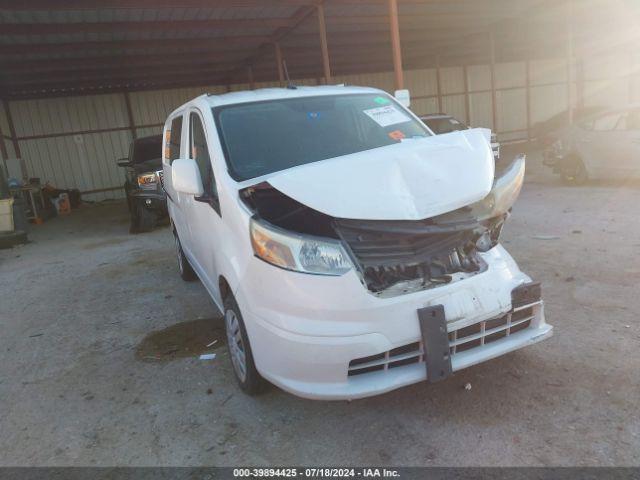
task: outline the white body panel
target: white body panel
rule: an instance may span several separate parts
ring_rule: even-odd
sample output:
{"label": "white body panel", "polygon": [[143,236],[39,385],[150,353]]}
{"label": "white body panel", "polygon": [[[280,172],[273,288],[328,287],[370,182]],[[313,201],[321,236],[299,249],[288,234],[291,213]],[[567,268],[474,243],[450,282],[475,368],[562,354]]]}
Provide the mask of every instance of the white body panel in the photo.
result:
{"label": "white body panel", "polygon": [[[315,87],[296,90],[275,89],[198,98],[170,115],[165,126],[165,131],[176,116],[195,110],[201,114],[218,191],[220,212],[171,188],[171,164],[164,159],[165,179],[169,196],[169,214],[181,240],[185,254],[215,303],[222,309],[220,282],[224,279],[235,297],[242,313],[258,370],[266,379],[292,393],[309,398],[340,399],[359,398],[387,391],[426,379],[425,362],[354,377],[346,375],[351,359],[373,355],[420,339],[417,309],[434,304],[444,305],[448,325],[455,328],[492,318],[511,309],[511,289],[530,280],[500,245],[483,254],[488,269],[469,278],[435,288],[389,298],[379,298],[370,293],[353,270],[341,276],[313,275],[283,270],[254,257],[249,234],[249,225],[252,213],[239,197],[239,190],[264,180],[260,178],[238,183],[229,176],[211,110],[212,105],[297,96],[361,92],[385,93],[371,89],[336,87]],[[267,176],[269,183],[303,203],[336,216],[406,219],[429,217],[478,200],[488,193],[493,179],[493,165],[490,148],[482,133],[470,131],[465,134],[455,134],[404,143],[338,159],[327,160]],[[457,370],[538,341],[550,335],[553,328],[545,323],[542,305],[538,305],[529,328],[487,345],[454,355],[452,365]],[[182,149],[187,156],[185,139],[187,128],[183,125]],[[333,185],[330,181],[332,176],[342,178]],[[383,196],[384,202],[377,201],[375,194]]]}

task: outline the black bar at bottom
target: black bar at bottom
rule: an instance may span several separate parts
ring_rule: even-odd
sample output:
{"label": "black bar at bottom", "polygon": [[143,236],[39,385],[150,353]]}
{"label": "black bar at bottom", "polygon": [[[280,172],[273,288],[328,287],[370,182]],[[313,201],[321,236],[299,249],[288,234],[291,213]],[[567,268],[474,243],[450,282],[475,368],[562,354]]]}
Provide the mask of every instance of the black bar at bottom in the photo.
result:
{"label": "black bar at bottom", "polygon": [[443,304],[418,309],[418,315],[424,348],[428,382],[433,383],[446,379],[452,374],[452,369],[446,321]]}

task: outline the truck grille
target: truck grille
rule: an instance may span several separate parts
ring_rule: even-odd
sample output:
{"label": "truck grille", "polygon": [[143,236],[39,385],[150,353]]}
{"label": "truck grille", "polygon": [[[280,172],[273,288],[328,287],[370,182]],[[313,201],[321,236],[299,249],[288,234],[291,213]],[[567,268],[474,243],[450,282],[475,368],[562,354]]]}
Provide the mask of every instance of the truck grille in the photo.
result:
{"label": "truck grille", "polygon": [[[511,312],[502,316],[473,324],[459,329],[449,331],[449,346],[451,355],[493,342],[529,327],[535,315],[534,307],[542,302],[514,308]],[[410,364],[424,362],[424,349],[422,341],[418,341],[378,354],[353,360],[349,363],[348,372],[349,376],[364,374],[377,371],[383,371]]]}

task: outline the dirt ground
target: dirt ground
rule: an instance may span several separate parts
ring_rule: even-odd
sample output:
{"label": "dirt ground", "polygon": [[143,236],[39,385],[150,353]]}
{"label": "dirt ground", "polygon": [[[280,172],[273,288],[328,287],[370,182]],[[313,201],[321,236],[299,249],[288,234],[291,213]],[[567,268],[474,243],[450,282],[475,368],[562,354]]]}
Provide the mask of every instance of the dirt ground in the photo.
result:
{"label": "dirt ground", "polygon": [[[0,252],[0,465],[315,465],[425,465],[429,466],[582,465],[640,465],[640,287],[640,223],[638,219],[640,185],[599,183],[580,188],[565,187],[536,167],[540,157],[532,155],[526,186],[504,233],[504,245],[532,277],[542,281],[548,321],[556,327],[553,339],[458,373],[438,385],[419,384],[373,398],[350,402],[319,402],[296,398],[274,387],[262,397],[248,398],[235,386],[218,313],[200,283],[183,283],[177,275],[170,232],[166,226],[150,234],[128,235],[128,214],[124,202],[84,206],[68,217],[58,218],[31,230],[32,244]],[[202,352],[217,352],[215,360],[198,360]]]}

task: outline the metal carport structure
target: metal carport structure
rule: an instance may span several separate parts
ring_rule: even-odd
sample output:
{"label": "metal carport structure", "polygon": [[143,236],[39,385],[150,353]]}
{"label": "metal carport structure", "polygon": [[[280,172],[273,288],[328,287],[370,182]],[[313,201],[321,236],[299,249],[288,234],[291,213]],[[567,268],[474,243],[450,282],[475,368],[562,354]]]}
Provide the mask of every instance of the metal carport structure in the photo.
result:
{"label": "metal carport structure", "polygon": [[617,103],[638,99],[638,10],[630,1],[470,0],[215,0],[85,0],[33,1],[0,0],[0,96],[2,100],[0,153],[12,175],[41,177],[65,188],[78,188],[99,199],[117,192],[119,173],[113,160],[124,155],[131,138],[158,132],[167,112],[197,94],[284,84],[284,62],[293,81],[304,84],[341,83],[368,84],[389,90],[410,87],[416,112],[448,111],[473,124],[493,128],[504,140],[530,138],[532,124],[568,107],[610,100]]}

